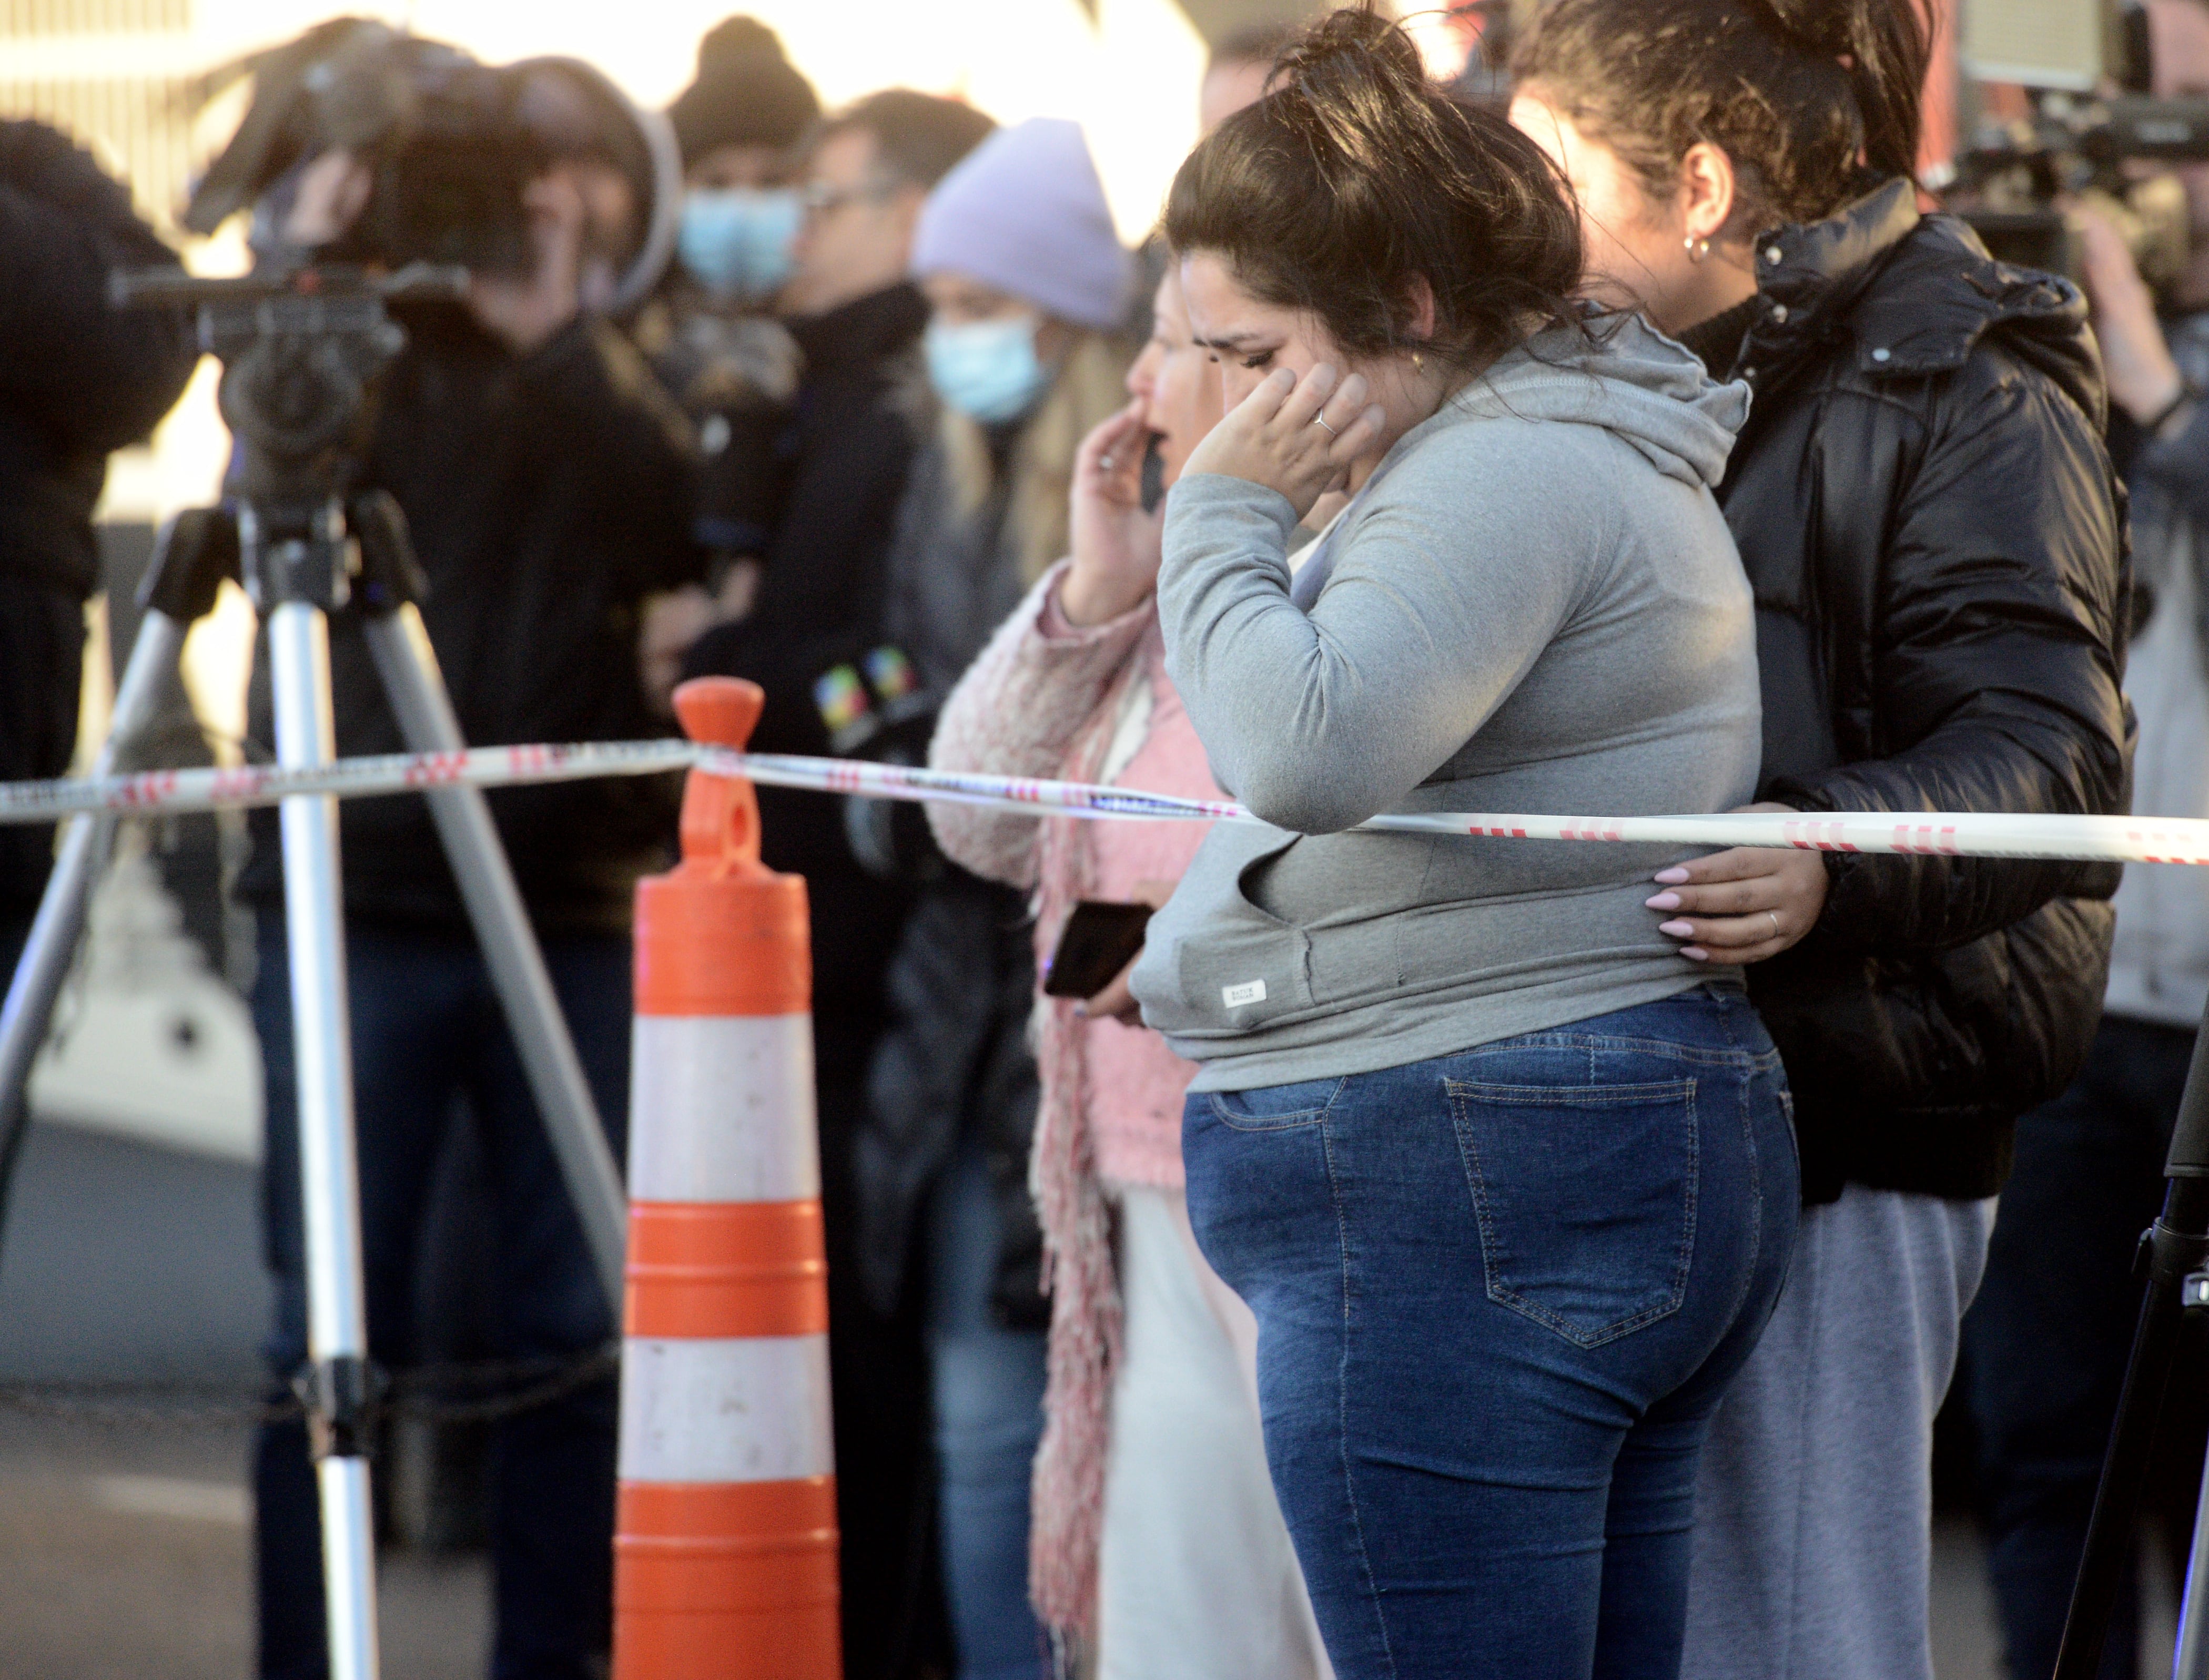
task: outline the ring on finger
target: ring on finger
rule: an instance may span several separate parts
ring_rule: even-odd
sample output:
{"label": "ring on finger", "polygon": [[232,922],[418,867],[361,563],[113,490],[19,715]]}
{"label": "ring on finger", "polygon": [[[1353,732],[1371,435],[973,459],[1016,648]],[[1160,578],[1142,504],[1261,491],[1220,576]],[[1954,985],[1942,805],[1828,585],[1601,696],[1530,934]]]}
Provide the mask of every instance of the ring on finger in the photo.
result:
{"label": "ring on finger", "polygon": [[1775,939],[1784,937],[1779,922],[1774,911],[1767,910],[1767,915],[1772,923],[1773,936]]}
{"label": "ring on finger", "polygon": [[1337,429],[1325,420],[1323,414],[1315,414],[1313,423],[1328,432],[1331,437],[1339,435]]}

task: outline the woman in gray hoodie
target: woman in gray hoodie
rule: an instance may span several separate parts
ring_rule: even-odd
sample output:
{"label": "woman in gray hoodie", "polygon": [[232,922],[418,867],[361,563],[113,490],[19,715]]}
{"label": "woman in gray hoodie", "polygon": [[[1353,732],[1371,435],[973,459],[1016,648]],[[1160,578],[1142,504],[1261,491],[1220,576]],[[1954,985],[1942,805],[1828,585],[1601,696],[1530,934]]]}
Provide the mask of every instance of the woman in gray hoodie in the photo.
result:
{"label": "woman in gray hoodie", "polygon": [[[1779,1060],[1738,985],[1683,958],[1645,911],[1652,849],[1353,831],[1382,810],[1641,813],[1724,810],[1754,793],[1761,722],[1749,592],[1713,495],[1747,399],[1633,319],[1593,324],[1568,301],[1580,275],[1579,227],[1568,193],[1540,152],[1496,117],[1455,106],[1429,84],[1403,32],[1363,9],[1336,12],[1283,58],[1272,93],[1201,145],[1176,179],[1166,219],[1197,336],[1222,362],[1232,408],[1171,493],[1159,592],[1169,667],[1220,783],[1268,825],[1219,825],[1153,929],[1133,989],[1176,1052],[1202,1065],[1183,1118],[1189,1210],[1207,1259],[1255,1311],[1267,1456],[1331,1658],[1341,1677],[1665,1677],[1678,1667],[1696,1460],[1708,1420],[1775,1300],[1790,1251],[1798,1185]],[[1315,499],[1339,488],[1354,499],[1292,576],[1286,546]]]}

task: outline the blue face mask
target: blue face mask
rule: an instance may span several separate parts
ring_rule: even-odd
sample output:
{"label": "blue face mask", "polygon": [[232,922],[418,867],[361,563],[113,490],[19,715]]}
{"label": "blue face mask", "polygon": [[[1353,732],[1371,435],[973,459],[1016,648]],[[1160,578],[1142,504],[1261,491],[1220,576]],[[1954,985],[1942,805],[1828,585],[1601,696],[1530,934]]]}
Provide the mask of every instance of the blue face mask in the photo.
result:
{"label": "blue face mask", "polygon": [[721,297],[755,301],[773,295],[792,272],[792,246],[804,213],[799,195],[792,189],[732,189],[691,191],[684,200],[678,236],[678,252],[683,266],[708,290]]}
{"label": "blue face mask", "polygon": [[1038,360],[1035,345],[1038,321],[1024,315],[955,324],[932,321],[924,335],[924,352],[930,382],[945,404],[987,425],[1008,422],[1027,412],[1048,385],[1051,374]]}

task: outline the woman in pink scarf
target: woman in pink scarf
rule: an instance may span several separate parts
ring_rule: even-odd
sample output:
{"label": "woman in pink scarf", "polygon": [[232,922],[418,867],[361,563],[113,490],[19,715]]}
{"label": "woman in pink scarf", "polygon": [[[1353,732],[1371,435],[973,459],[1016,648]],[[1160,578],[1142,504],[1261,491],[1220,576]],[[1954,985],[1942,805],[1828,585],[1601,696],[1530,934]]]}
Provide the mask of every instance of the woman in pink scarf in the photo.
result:
{"label": "woman in pink scarf", "polygon": [[[1213,1274],[1195,1247],[1183,1198],[1180,1127],[1184,1089],[1195,1072],[1137,1020],[1123,975],[1086,1004],[1040,999],[1037,1018],[1043,1093],[1031,1169],[1053,1300],[1046,1419],[1033,1482],[1031,1591],[1062,1652],[1093,1644],[1100,1680],[1172,1674],[1190,1680],[1309,1680],[1327,1672],[1265,1465],[1251,1368],[1255,1329],[1248,1309]],[[1102,783],[1181,795],[1218,799],[1204,752],[1166,675],[1154,599],[1163,510],[1144,511],[1140,483],[1147,440],[1154,439],[1167,483],[1221,412],[1220,377],[1207,352],[1193,344],[1177,276],[1171,267],[1157,293],[1154,335],[1128,377],[1135,401],[1090,435],[1077,457],[1070,558],[1047,573],[1000,630],[948,701],[930,755],[936,767]],[[1038,819],[957,806],[928,807],[943,850],[972,872],[1034,891],[1039,969],[1077,901],[1164,902],[1203,837],[1202,824]]]}

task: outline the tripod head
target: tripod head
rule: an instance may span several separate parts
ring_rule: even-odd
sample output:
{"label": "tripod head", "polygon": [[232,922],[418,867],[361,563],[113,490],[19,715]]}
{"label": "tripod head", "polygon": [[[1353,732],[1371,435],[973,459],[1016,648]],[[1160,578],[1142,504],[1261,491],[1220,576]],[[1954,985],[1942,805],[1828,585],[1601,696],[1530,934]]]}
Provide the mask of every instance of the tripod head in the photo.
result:
{"label": "tripod head", "polygon": [[196,312],[199,346],[224,362],[219,404],[241,450],[236,481],[239,560],[244,585],[260,609],[297,600],[331,611],[348,600],[360,555],[347,537],[346,506],[375,382],[406,344],[406,330],[388,311],[391,303],[459,300],[466,296],[467,273],[461,268],[416,264],[388,274],[353,267],[305,267],[234,279],[202,279],[167,268],[116,272],[110,279],[111,299],[117,308],[189,309]]}

